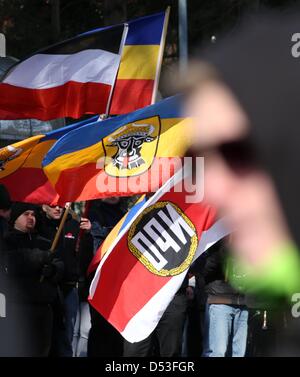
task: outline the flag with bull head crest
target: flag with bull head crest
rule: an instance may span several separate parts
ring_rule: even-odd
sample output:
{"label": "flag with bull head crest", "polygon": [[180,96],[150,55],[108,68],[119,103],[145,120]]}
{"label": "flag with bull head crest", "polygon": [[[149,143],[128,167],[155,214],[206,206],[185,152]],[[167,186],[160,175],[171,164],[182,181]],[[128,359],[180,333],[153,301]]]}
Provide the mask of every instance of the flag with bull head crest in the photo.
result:
{"label": "flag with bull head crest", "polygon": [[191,140],[187,125],[187,119],[183,119],[180,112],[181,96],[174,96],[155,104],[128,114],[89,124],[70,132],[60,139],[48,152],[43,162],[44,171],[63,202],[68,201],[73,202],[93,199],[110,196],[125,196],[156,191],[165,182],[181,167],[181,158],[191,144]]}

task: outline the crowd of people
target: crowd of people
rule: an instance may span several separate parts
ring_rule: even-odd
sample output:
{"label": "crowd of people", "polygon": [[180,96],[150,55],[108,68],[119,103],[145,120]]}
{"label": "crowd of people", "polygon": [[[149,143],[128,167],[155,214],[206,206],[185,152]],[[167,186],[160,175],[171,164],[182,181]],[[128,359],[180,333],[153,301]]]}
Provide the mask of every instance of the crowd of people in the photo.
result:
{"label": "crowd of people", "polygon": [[282,311],[282,302],[260,301],[244,293],[242,288],[233,286],[229,281],[232,268],[228,240],[219,241],[192,264],[184,281],[151,335],[143,341],[131,343],[122,338],[118,331],[87,302],[88,293],[93,274],[87,276],[87,269],[95,253],[112,228],[125,213],[120,199],[116,197],[92,201],[87,218],[74,218],[68,214],[58,241],[54,250],[52,246],[65,210],[61,206],[37,205],[26,203],[12,203],[5,186],[0,185],[1,250],[1,292],[6,298],[6,316],[0,318],[0,329],[1,333],[0,356],[73,357],[133,357],[162,356],[167,357],[190,356],[226,356],[265,355],[270,351],[269,344],[273,345],[280,328],[284,329],[287,311]]}
{"label": "crowd of people", "polygon": [[0,356],[50,356],[61,357],[204,356],[300,356],[299,324],[292,310],[292,295],[300,292],[299,213],[297,204],[300,187],[297,162],[299,138],[299,62],[291,53],[291,36],[297,31],[299,14],[298,9],[284,14],[265,14],[247,22],[234,34],[201,52],[201,56],[192,65],[180,88],[186,92],[185,113],[193,118],[193,126],[189,131],[193,133],[194,145],[189,154],[205,157],[205,200],[216,207],[220,215],[227,219],[232,234],[211,247],[191,265],[182,285],[170,303],[152,334],[145,340],[135,343],[127,342],[87,301],[88,291],[93,275],[87,275],[87,268],[95,253],[110,231],[124,214],[120,198],[110,198],[92,201],[87,216],[76,220],[69,214],[55,248],[53,242],[64,212],[63,207],[47,205],[37,206],[26,203],[12,203],[4,186],[0,185],[0,270],[1,292],[6,296],[6,316],[0,319]]}

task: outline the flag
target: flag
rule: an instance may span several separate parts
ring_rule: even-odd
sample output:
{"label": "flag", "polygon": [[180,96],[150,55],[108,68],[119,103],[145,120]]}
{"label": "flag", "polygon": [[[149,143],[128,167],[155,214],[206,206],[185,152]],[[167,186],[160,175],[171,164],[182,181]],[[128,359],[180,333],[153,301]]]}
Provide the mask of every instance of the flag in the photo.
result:
{"label": "flag", "polygon": [[87,113],[98,114],[107,112],[120,61],[120,48],[123,44],[128,27],[123,24],[118,26],[100,29],[94,32],[88,32],[39,51],[10,69],[0,84],[0,119],[20,119],[31,118],[43,120],[49,120],[64,117],[78,118]]}
{"label": "flag", "polygon": [[202,203],[187,203],[185,190],[178,190],[178,185],[182,185],[182,176],[179,171],[157,192],[140,208],[112,241],[109,248],[101,259],[90,288],[89,302],[99,313],[119,331],[124,338],[130,342],[138,342],[148,337],[155,328],[168,305],[182,284],[189,267],[195,259],[216,242],[228,234],[227,230],[222,220],[217,220],[215,210],[209,205]]}
{"label": "flag", "polygon": [[181,162],[178,156],[183,156],[192,141],[187,128],[187,120],[180,117],[180,110],[181,96],[174,96],[135,112],[87,125],[72,131],[58,141],[47,154],[43,162],[44,170],[50,181],[62,200],[74,202],[94,199],[103,197],[129,195],[156,191],[162,184],[173,175]]}
{"label": "flag", "polygon": [[128,21],[129,28],[122,54],[121,62],[112,99],[110,114],[122,114],[131,112],[149,105],[155,102],[155,96],[158,83],[168,22],[168,9],[167,11],[134,20]]}
{"label": "flag", "polygon": [[91,120],[86,120],[48,133],[44,135],[39,135],[31,137],[19,142],[4,147],[0,149],[0,183],[4,184],[8,190],[13,201],[29,202],[39,204],[55,204],[58,200],[58,196],[55,190],[44,173],[42,167],[42,160],[47,152],[58,139],[68,132],[89,122]]}
{"label": "flag", "polygon": [[117,237],[118,235],[123,229],[132,219],[140,209],[146,202],[146,196],[142,195],[141,197],[135,204],[122,218],[115,226],[107,236],[101,245],[96,252],[92,260],[89,265],[87,273],[88,275],[95,271],[99,264],[102,258],[108,250],[112,243]]}

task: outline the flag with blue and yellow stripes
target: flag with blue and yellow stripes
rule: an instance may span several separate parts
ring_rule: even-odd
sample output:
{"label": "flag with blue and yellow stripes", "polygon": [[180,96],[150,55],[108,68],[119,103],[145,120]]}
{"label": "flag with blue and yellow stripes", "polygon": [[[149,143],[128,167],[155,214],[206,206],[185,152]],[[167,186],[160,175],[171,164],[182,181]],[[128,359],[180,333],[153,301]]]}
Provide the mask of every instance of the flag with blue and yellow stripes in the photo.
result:
{"label": "flag with blue and yellow stripes", "polygon": [[115,85],[110,112],[110,114],[122,114],[131,112],[138,109],[149,105],[155,101],[152,100],[155,89],[155,83],[159,78],[160,66],[161,64],[160,57],[163,53],[164,41],[164,31],[167,27],[167,12],[161,12],[152,15],[128,21],[128,32],[122,54],[120,66]]}
{"label": "flag with blue and yellow stripes", "polygon": [[191,144],[191,138],[188,129],[188,119],[184,119],[181,114],[181,96],[174,96],[147,107],[128,114],[88,124],[66,134],[48,152],[43,162],[44,171],[63,202],[68,201],[74,202],[112,196],[125,196],[156,191],[163,183],[173,175],[181,163],[181,158]]}

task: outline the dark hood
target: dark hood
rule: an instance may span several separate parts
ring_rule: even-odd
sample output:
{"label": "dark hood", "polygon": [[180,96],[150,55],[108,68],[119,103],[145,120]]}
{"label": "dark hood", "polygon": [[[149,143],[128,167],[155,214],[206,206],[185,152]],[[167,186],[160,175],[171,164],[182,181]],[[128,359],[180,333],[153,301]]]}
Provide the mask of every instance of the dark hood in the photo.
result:
{"label": "dark hood", "polygon": [[224,39],[207,50],[201,57],[216,68],[222,79],[231,89],[247,114],[251,124],[250,137],[256,149],[257,156],[263,167],[272,176],[295,241],[300,247],[300,213],[299,209],[300,181],[299,169],[300,137],[300,57],[296,58],[292,56],[292,48],[296,42],[292,41],[292,36],[296,33],[300,33],[300,10],[299,7],[282,12],[266,12],[253,18],[245,20],[242,27],[233,35]]}

